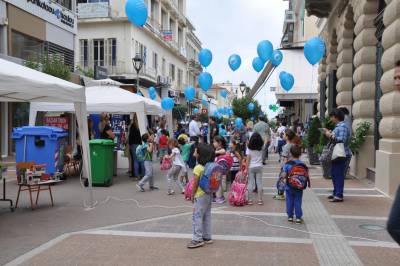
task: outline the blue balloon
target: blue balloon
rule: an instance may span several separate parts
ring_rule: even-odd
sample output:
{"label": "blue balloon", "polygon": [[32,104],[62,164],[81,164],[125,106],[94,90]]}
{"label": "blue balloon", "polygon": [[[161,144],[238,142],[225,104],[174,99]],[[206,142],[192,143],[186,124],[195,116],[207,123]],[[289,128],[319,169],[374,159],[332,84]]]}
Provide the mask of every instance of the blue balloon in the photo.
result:
{"label": "blue balloon", "polygon": [[218,109],[218,113],[223,114],[221,115],[225,115],[226,114],[225,109],[226,108],[222,107]]}
{"label": "blue balloon", "polygon": [[150,99],[155,100],[156,100],[157,96],[157,94],[155,93],[150,93],[149,95]]}
{"label": "blue balloon", "polygon": [[269,108],[271,111],[273,107],[270,103]]}
{"label": "blue balloon", "polygon": [[282,76],[282,78],[280,74],[280,82],[283,89],[288,92],[290,90],[291,90],[294,84],[294,77],[289,73],[284,72]]}
{"label": "blue balloon", "polygon": [[231,116],[233,115],[233,110],[230,106],[227,111],[228,115]]}
{"label": "blue balloon", "polygon": [[155,94],[156,93],[156,89],[153,87],[149,87],[149,94]]}
{"label": "blue balloon", "polygon": [[241,65],[241,57],[239,55],[235,54],[234,54],[230,56],[228,60],[229,67],[230,67],[232,71],[236,71]]}
{"label": "blue balloon", "polygon": [[202,99],[202,105],[207,106],[208,106],[208,103],[206,99]]}
{"label": "blue balloon", "polygon": [[264,62],[261,58],[257,57],[253,59],[252,65],[254,69],[256,72],[260,72],[264,67]]}
{"label": "blue balloon", "polygon": [[235,124],[237,128],[241,128],[243,126],[243,122],[242,118],[236,118],[235,120]]}
{"label": "blue balloon", "polygon": [[267,40],[263,40],[265,41],[262,41],[258,44],[257,49],[258,56],[262,59],[264,63],[271,59],[272,57],[273,50],[273,46],[271,42]]}
{"label": "blue balloon", "polygon": [[288,72],[282,71],[281,71],[279,75],[279,79],[282,80],[287,73]]}
{"label": "blue balloon", "polygon": [[216,117],[217,117],[219,113],[218,114],[218,110],[216,110],[213,112],[213,116]]}
{"label": "blue balloon", "polygon": [[148,10],[146,5],[144,1],[142,0],[128,0],[126,3],[125,8],[125,12],[127,16],[129,21],[133,23],[136,26],[140,27],[144,26],[148,17]]}
{"label": "blue balloon", "polygon": [[279,66],[281,63],[283,59],[283,55],[281,51],[279,50],[274,50],[273,53],[271,60],[272,65],[275,66]]}
{"label": "blue balloon", "polygon": [[195,97],[196,92],[195,88],[191,87],[186,87],[184,90],[184,94],[187,101],[192,101]]}
{"label": "blue balloon", "polygon": [[193,111],[194,114],[198,114],[199,110],[198,108],[194,108]]}
{"label": "blue balloon", "polygon": [[304,47],[304,54],[306,58],[311,65],[315,65],[317,63],[324,57],[326,48],[324,42],[321,38],[317,37],[313,37],[307,41]]}
{"label": "blue balloon", "polygon": [[212,57],[212,52],[208,49],[202,49],[199,54],[198,56],[200,63],[203,67],[206,67],[210,65],[212,61],[213,55]]}
{"label": "blue balloon", "polygon": [[220,95],[224,98],[226,98],[228,95],[228,91],[226,89],[222,89],[220,93]]}
{"label": "blue balloon", "polygon": [[175,104],[173,99],[168,97],[164,97],[166,98],[163,98],[161,102],[161,106],[163,109],[169,111],[167,110],[172,110]]}
{"label": "blue balloon", "polygon": [[254,103],[249,103],[247,107],[250,112],[252,112],[255,108],[255,107]]}
{"label": "blue balloon", "polygon": [[198,77],[198,82],[201,88],[206,92],[211,88],[213,83],[213,79],[211,75],[207,72],[202,72]]}

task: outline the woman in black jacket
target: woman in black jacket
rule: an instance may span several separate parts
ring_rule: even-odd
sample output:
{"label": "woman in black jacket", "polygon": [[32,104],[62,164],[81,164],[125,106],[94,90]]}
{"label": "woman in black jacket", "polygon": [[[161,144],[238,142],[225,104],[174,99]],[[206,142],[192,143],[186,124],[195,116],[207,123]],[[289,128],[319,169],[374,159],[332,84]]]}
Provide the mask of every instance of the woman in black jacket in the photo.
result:
{"label": "woman in black jacket", "polygon": [[138,178],[142,176],[144,171],[144,166],[143,162],[139,162],[136,157],[136,150],[138,146],[142,144],[141,134],[139,129],[137,120],[136,115],[135,115],[129,130],[129,142],[130,150],[132,165],[132,169],[133,171],[131,177]]}

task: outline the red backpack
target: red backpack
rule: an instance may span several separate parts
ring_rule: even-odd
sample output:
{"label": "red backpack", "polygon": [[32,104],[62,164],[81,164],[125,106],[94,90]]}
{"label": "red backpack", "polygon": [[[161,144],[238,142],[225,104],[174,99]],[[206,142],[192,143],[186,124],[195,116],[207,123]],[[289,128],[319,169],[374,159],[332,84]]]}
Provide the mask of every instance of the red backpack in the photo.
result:
{"label": "red backpack", "polygon": [[300,190],[304,190],[308,187],[310,187],[309,171],[307,166],[303,163],[295,163],[294,161],[290,161],[287,163],[293,166],[288,174],[287,181],[287,183],[291,188]]}
{"label": "red backpack", "polygon": [[223,170],[223,174],[227,174],[230,170],[233,164],[233,159],[231,155],[228,152],[224,154],[217,157],[216,156],[215,162],[221,166]]}

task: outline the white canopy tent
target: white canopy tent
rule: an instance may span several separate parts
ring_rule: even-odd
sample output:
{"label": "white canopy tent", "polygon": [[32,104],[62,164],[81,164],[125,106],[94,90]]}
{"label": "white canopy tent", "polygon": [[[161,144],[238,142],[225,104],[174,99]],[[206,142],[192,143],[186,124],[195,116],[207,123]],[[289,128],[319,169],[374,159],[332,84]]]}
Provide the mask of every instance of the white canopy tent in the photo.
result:
{"label": "white canopy tent", "polygon": [[[95,86],[95,87],[86,87],[86,101],[88,113],[99,113],[103,112],[123,114],[130,113],[136,113],[138,118],[139,128],[141,132],[147,132],[146,121],[146,115],[160,115],[164,113],[161,107],[160,103],[143,97],[120,88],[116,86]],[[54,112],[61,112],[66,111],[71,112],[75,110],[72,103],[67,103],[35,102],[30,105],[30,120],[29,118],[30,125],[34,125],[36,120],[37,112],[41,111]]]}
{"label": "white canopy tent", "polygon": [[0,59],[0,102],[42,102],[73,103],[71,106],[76,112],[80,136],[81,136],[83,157],[83,166],[85,173],[89,180],[90,200],[90,205],[93,206],[92,181],[91,176],[90,159],[88,139],[88,129],[86,119],[86,105],[85,88],[81,86],[63,80],[6,60]]}

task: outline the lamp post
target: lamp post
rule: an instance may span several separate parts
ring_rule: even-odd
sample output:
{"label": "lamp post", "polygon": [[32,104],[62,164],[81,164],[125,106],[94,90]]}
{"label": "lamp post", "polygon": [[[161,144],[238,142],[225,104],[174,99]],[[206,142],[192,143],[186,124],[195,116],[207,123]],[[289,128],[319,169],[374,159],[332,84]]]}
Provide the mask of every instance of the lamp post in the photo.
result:
{"label": "lamp post", "polygon": [[133,58],[132,59],[133,66],[136,71],[137,75],[137,82],[136,80],[137,86],[137,94],[139,91],[139,73],[143,66],[143,61],[142,57],[140,53],[137,53],[135,57]]}
{"label": "lamp post", "polygon": [[242,81],[239,86],[239,88],[241,92],[242,97],[244,97],[246,88],[246,84]]}

